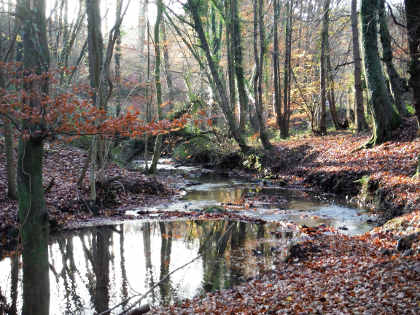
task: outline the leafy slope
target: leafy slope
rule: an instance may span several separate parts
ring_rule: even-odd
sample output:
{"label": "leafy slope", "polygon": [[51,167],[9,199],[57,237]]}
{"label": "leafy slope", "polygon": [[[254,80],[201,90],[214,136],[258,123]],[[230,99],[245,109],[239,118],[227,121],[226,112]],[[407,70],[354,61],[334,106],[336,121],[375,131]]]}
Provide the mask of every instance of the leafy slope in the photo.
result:
{"label": "leafy slope", "polygon": [[[415,119],[405,120],[396,139],[385,143],[372,149],[358,149],[370,139],[368,135],[361,136],[340,132],[333,133],[324,137],[303,137],[277,143],[277,156],[273,163],[275,168],[282,177],[298,184],[303,183],[317,187],[324,191],[355,197],[360,191],[361,185],[356,181],[367,175],[380,189],[382,210],[390,209],[405,210],[420,210],[420,179],[412,177],[416,172],[417,158],[420,153],[420,138],[416,136],[416,123]],[[366,202],[360,197],[355,199],[364,207],[376,207]]]}

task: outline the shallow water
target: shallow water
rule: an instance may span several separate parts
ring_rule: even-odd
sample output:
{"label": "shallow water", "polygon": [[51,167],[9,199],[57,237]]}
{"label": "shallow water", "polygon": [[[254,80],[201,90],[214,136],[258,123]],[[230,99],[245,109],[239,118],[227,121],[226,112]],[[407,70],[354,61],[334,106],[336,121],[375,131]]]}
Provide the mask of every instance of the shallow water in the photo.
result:
{"label": "shallow water", "polygon": [[366,222],[372,217],[366,211],[332,203],[318,198],[312,194],[301,190],[294,190],[273,186],[261,186],[256,183],[245,182],[240,180],[214,176],[206,176],[200,178],[196,185],[185,187],[185,193],[180,201],[168,204],[163,204],[147,210],[152,211],[184,211],[199,210],[206,207],[221,206],[227,204],[234,204],[242,202],[246,199],[252,201],[252,205],[247,209],[238,207],[238,212],[251,218],[261,218],[267,221],[286,221],[301,225],[314,226],[324,224],[334,227],[344,234],[353,235],[365,233],[373,227]]}
{"label": "shallow water", "polygon": [[[165,305],[206,292],[231,287],[250,277],[256,277],[263,268],[273,267],[272,251],[284,249],[291,239],[293,233],[283,233],[284,238],[274,238],[271,232],[279,230],[275,224],[265,224],[261,225],[226,221],[178,221],[174,222],[131,222],[113,227],[102,227],[86,229],[58,237],[52,241],[49,247],[50,277],[50,314],[88,314],[99,313],[110,308],[131,296],[144,293],[162,280],[151,292],[143,302],[156,305]],[[22,304],[22,271],[19,266],[20,258],[14,259],[7,258],[0,261],[0,286],[2,295],[19,310]],[[119,314],[137,299],[133,299],[118,308],[112,313]],[[197,257],[199,253],[203,254],[186,267],[168,276],[169,273]]]}
{"label": "shallow water", "polygon": [[[150,290],[142,304],[166,305],[207,292],[231,287],[251,277],[255,277],[265,269],[275,268],[272,256],[274,250],[286,255],[287,246],[299,237],[289,230],[282,230],[282,225],[275,222],[290,222],[301,225],[314,226],[325,224],[332,226],[347,234],[358,234],[366,232],[371,228],[366,222],[369,217],[366,212],[321,200],[304,191],[285,189],[261,182],[250,182],[211,175],[198,178],[195,174],[196,169],[183,169],[190,181],[181,200],[146,210],[151,211],[199,211],[206,207],[249,203],[246,207],[240,206],[226,211],[234,211],[251,218],[261,218],[271,223],[257,224],[221,220],[213,221],[176,221],[170,222],[146,221],[133,221],[114,226],[88,228],[54,237],[49,246],[50,280],[50,314],[87,314],[100,313],[134,296],[140,296]],[[5,258],[0,261],[0,314],[2,305],[2,296],[17,314],[22,306],[22,280],[21,257]],[[120,314],[136,301],[135,297],[115,308],[112,314]],[[189,262],[188,266],[171,274],[175,269]]]}

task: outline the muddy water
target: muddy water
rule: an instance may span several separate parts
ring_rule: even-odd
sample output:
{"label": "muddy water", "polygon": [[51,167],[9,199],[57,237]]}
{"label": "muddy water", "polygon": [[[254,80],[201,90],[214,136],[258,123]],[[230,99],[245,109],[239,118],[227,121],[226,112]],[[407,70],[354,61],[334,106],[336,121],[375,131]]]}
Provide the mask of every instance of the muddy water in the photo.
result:
{"label": "muddy water", "polygon": [[[293,233],[283,233],[280,238],[274,237],[272,232],[278,231],[276,224],[249,224],[241,222],[217,221],[179,221],[177,222],[131,222],[117,226],[102,227],[87,229],[61,236],[53,240],[49,247],[50,277],[50,314],[90,314],[102,312],[136,294],[142,294],[158,284],[143,302],[158,305],[165,305],[206,292],[230,287],[258,274],[265,268],[272,268],[275,262],[271,256],[273,251],[284,249],[293,236]],[[0,284],[1,292],[9,305],[19,310],[22,304],[22,271],[19,266],[20,258],[8,259],[0,260]],[[136,298],[116,308],[113,314],[119,314],[136,300]],[[188,266],[172,274],[175,269],[193,260],[197,258]]]}

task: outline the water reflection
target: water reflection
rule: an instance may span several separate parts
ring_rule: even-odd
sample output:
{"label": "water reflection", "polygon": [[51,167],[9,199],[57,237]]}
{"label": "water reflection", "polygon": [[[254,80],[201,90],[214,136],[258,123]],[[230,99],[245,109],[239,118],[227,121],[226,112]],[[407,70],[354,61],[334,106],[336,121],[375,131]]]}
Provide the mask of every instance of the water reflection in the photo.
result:
{"label": "water reflection", "polygon": [[[86,229],[58,237],[52,241],[49,247],[50,281],[50,314],[90,314],[102,312],[136,294],[142,294],[159,283],[144,302],[165,305],[209,291],[230,287],[247,278],[258,274],[264,266],[270,267],[272,263],[270,247],[275,246],[286,246],[288,239],[276,240],[279,244],[274,244],[270,232],[278,228],[274,224],[257,225],[240,222],[218,221],[178,221],[176,222],[133,222],[113,227],[105,227]],[[22,289],[20,263],[21,257],[0,260],[0,292],[5,298],[11,314],[20,313],[22,305]],[[185,268],[171,274],[172,271],[190,261],[200,253],[201,257]],[[119,313],[130,306],[128,301],[113,312]]]}

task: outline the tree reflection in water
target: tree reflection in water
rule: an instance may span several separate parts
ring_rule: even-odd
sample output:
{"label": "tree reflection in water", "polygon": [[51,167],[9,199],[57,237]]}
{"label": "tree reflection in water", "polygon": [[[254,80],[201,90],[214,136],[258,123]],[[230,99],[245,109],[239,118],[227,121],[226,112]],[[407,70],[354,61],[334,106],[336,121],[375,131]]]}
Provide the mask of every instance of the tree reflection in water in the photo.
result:
{"label": "tree reflection in water", "polygon": [[[220,220],[214,221],[135,222],[131,222],[114,227],[101,227],[85,229],[59,236],[49,242],[49,256],[51,287],[51,314],[100,313],[136,294],[143,294],[156,285],[143,303],[168,305],[184,298],[190,298],[203,292],[228,288],[262,271],[264,266],[257,262],[262,261],[270,265],[269,250],[271,245],[266,243],[271,230],[278,228],[269,224],[261,225],[229,221]],[[11,314],[21,314],[22,300],[22,284],[19,278],[19,257],[13,257],[5,265],[0,260],[0,280],[6,278],[6,282],[0,281],[0,292],[9,299],[7,304]],[[198,259],[187,267],[171,274],[174,270],[200,255]],[[115,313],[121,313],[130,306],[134,300],[129,303],[122,303]],[[252,255],[253,250],[263,253],[258,257]]]}

